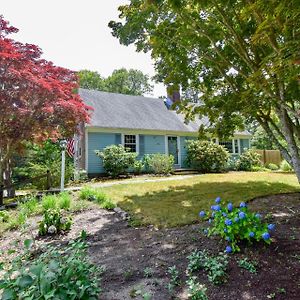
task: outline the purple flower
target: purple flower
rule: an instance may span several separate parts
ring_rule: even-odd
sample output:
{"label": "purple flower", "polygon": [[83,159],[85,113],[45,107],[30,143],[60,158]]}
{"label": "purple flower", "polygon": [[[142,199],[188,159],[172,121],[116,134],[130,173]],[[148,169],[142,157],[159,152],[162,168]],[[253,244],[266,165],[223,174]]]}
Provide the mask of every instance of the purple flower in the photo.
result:
{"label": "purple flower", "polygon": [[221,198],[219,197],[218,196],[215,200],[215,203],[219,204],[221,202]]}
{"label": "purple flower", "polygon": [[229,212],[231,212],[233,210],[233,206],[232,203],[228,203],[227,207]]}
{"label": "purple flower", "polygon": [[227,253],[231,253],[232,251],[232,250],[231,246],[226,246],[225,251]]}
{"label": "purple flower", "polygon": [[269,240],[270,238],[270,234],[267,232],[266,232],[262,234],[262,238],[265,240]]}
{"label": "purple flower", "polygon": [[247,215],[243,212],[239,212],[239,217],[240,219],[244,219],[246,216]]}
{"label": "purple flower", "polygon": [[241,202],[240,205],[241,208],[246,207],[246,203],[245,202]]}
{"label": "purple flower", "polygon": [[275,229],[275,224],[268,224],[267,228],[269,228],[267,229],[271,231]]}
{"label": "purple flower", "polygon": [[200,217],[204,217],[205,216],[205,212],[204,211],[200,211],[199,215]]}
{"label": "purple flower", "polygon": [[222,215],[222,216],[226,217],[227,215],[227,214],[223,212]]}
{"label": "purple flower", "polygon": [[262,217],[261,214],[257,213],[256,215],[255,213],[255,217],[259,219]]}
{"label": "purple flower", "polygon": [[250,232],[249,234],[249,238],[250,236],[251,238],[255,236],[255,233],[254,232]]}
{"label": "purple flower", "polygon": [[230,219],[225,219],[225,224],[228,226],[232,225],[232,220]]}

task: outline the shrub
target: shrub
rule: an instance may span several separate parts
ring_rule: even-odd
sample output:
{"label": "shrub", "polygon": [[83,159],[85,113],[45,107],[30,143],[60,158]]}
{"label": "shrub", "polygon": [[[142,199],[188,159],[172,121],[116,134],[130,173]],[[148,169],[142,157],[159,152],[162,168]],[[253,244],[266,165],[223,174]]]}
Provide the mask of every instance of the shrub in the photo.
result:
{"label": "shrub", "polygon": [[229,154],[227,150],[223,146],[215,144],[215,143],[207,141],[189,141],[187,145],[187,159],[186,161],[189,166],[201,172],[207,173],[212,172],[220,172],[225,170],[229,158]]}
{"label": "shrub", "polygon": [[43,220],[39,222],[39,235],[55,234],[58,233],[70,230],[72,222],[70,217],[65,213],[65,211],[58,209],[49,209],[44,212],[43,216]]}
{"label": "shrub", "polygon": [[166,175],[170,174],[173,169],[174,162],[174,158],[172,155],[168,155],[159,153],[155,153],[157,154],[145,155],[144,159],[145,165],[146,170],[155,174],[159,174]]}
{"label": "shrub", "polygon": [[[227,241],[229,245],[226,247],[225,252],[229,253],[231,252],[240,251],[238,244],[242,241],[247,241],[251,243],[255,241],[258,242],[263,240],[267,244],[271,244],[270,233],[276,225],[263,223],[260,214],[250,212],[244,202],[241,202],[239,207],[235,207],[230,203],[226,204],[220,200],[219,196],[216,200],[216,205],[211,206],[212,213],[208,213],[209,223],[212,226],[207,230],[208,236],[213,234],[218,235],[222,238]],[[206,213],[202,211],[199,215],[205,218]]]}
{"label": "shrub", "polygon": [[95,151],[96,155],[100,157],[101,158],[103,162],[103,166],[106,172],[113,177],[118,177],[119,175],[126,174],[129,168],[133,168],[134,166],[135,160],[138,154],[129,152],[121,145],[110,145],[112,146],[108,146],[101,152],[97,150]]}
{"label": "shrub", "polygon": [[278,165],[271,163],[267,164],[266,167],[267,169],[275,171],[279,169]]}
{"label": "shrub", "polygon": [[250,149],[241,154],[237,162],[237,169],[241,171],[252,171],[250,170],[254,167],[259,167],[261,166],[261,162],[260,159],[261,155],[255,152],[254,150]]}
{"label": "shrub", "polygon": [[141,174],[144,167],[143,162],[138,160],[137,159],[134,163],[133,168],[133,172],[136,174]]}
{"label": "shrub", "polygon": [[280,170],[284,172],[289,172],[293,171],[293,169],[289,163],[285,160],[283,160],[280,165]]}
{"label": "shrub", "polygon": [[[99,286],[99,281],[100,277],[103,272],[103,268],[98,268],[89,261],[87,254],[87,244],[81,240],[71,242],[67,247],[62,248],[47,246],[47,250],[38,256],[32,256],[28,249],[25,255],[21,255],[13,261],[3,273],[2,279],[0,282],[0,289],[3,292],[2,299],[72,299],[76,300],[83,299],[98,299],[101,290]],[[33,243],[27,240],[23,243],[28,247]]]}
{"label": "shrub", "polygon": [[238,158],[236,156],[233,156],[229,157],[226,168],[226,170],[231,171],[235,171],[237,170],[237,166]]}

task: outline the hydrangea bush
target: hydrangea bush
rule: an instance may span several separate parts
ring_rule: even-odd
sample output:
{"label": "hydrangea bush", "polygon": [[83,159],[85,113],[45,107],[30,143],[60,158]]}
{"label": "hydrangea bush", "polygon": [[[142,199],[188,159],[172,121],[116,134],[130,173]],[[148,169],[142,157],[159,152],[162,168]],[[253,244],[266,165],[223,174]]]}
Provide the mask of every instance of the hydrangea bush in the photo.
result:
{"label": "hydrangea bush", "polygon": [[225,203],[219,196],[215,201],[215,205],[211,205],[211,212],[207,213],[203,211],[199,212],[199,216],[207,219],[210,227],[204,231],[208,236],[215,235],[219,235],[222,239],[226,240],[228,244],[225,249],[226,254],[227,253],[240,251],[239,244],[242,241],[248,241],[249,243],[263,241],[269,245],[271,242],[271,233],[275,228],[275,224],[267,224],[262,221],[262,216],[258,213],[250,212],[245,202],[240,203],[239,207],[234,207],[232,203]]}

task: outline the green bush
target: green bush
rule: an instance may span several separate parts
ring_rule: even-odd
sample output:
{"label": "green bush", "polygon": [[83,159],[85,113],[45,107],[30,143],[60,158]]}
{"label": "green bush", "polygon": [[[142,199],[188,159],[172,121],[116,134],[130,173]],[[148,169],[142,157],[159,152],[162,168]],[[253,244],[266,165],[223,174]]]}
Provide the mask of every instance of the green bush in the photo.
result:
{"label": "green bush", "polygon": [[266,167],[267,169],[275,171],[279,169],[278,165],[271,163],[267,164]]}
{"label": "green bush", "polygon": [[254,150],[250,149],[241,154],[237,162],[237,169],[241,171],[252,171],[250,170],[256,167],[261,167],[261,163],[260,159],[261,155],[255,152]]}
{"label": "green bush", "polygon": [[215,143],[207,141],[189,141],[187,144],[187,159],[186,161],[189,166],[201,172],[207,173],[212,172],[220,172],[225,170],[228,162],[229,156],[230,156],[228,152],[223,146],[215,144]]}
{"label": "green bush", "polygon": [[56,209],[49,209],[44,212],[43,216],[43,220],[39,222],[39,235],[55,234],[66,231],[70,230],[72,223],[70,216],[66,214],[64,210]]}
{"label": "green bush", "polygon": [[137,160],[134,162],[133,171],[135,174],[141,174],[144,167],[143,162],[138,160]]}
{"label": "green bush", "polygon": [[0,211],[0,223],[7,223],[9,220],[9,214],[5,211]]}
{"label": "green bush", "polygon": [[51,209],[55,209],[57,206],[57,199],[56,195],[44,195],[42,198],[41,204],[44,211]]}
{"label": "green bush", "polygon": [[23,243],[26,244],[27,250],[24,255],[19,256],[6,268],[2,272],[2,277],[0,283],[0,291],[2,291],[2,299],[10,300],[17,299],[58,299],[56,300],[71,299],[75,300],[84,299],[98,299],[101,290],[99,286],[100,277],[103,272],[103,268],[99,268],[90,262],[87,255],[87,244],[81,240],[73,241],[66,247],[62,248],[47,246],[46,251],[38,256],[32,255],[29,249],[33,241],[27,240]]}
{"label": "green bush", "polygon": [[293,171],[293,169],[289,163],[285,160],[283,160],[280,165],[280,170],[284,172],[289,172]]}
{"label": "green bush", "polygon": [[82,200],[86,200],[95,202],[99,204],[101,208],[106,209],[111,209],[115,208],[115,205],[102,190],[93,188],[88,186],[86,186],[82,188],[79,193],[79,198]]}
{"label": "green bush", "polygon": [[226,247],[225,252],[230,253],[230,252],[241,251],[238,244],[242,241],[247,241],[250,243],[262,241],[270,245],[271,241],[271,236],[270,232],[275,228],[274,224],[263,223],[260,214],[251,212],[248,210],[247,205],[243,202],[241,202],[239,207],[235,207],[230,203],[226,204],[218,197],[215,201],[217,205],[212,205],[211,208],[212,212],[207,214],[203,211],[199,212],[200,217],[208,216],[211,227],[207,229],[208,236],[213,235],[218,235],[223,239],[228,242],[229,246]]}
{"label": "green bush", "polygon": [[158,153],[155,154],[145,155],[143,159],[145,167],[147,171],[156,174],[167,175],[171,173],[173,169],[174,161],[174,157],[171,155],[170,155]]}
{"label": "green bush", "polygon": [[112,146],[107,146],[102,152],[98,150],[95,151],[96,155],[100,157],[102,160],[105,171],[114,178],[127,173],[129,168],[133,168],[134,166],[135,160],[138,154],[129,152],[121,145],[110,145]]}

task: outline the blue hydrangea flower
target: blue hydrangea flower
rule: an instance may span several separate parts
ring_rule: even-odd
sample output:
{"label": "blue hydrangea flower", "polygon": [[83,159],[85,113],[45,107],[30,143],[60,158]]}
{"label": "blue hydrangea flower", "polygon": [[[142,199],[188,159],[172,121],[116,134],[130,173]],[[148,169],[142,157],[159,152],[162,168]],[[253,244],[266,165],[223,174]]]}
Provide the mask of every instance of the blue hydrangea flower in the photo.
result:
{"label": "blue hydrangea flower", "polygon": [[206,236],[208,234],[208,230],[206,229],[203,230],[203,231]]}
{"label": "blue hydrangea flower", "polygon": [[227,207],[229,212],[231,212],[233,209],[233,204],[232,203],[228,203]]}
{"label": "blue hydrangea flower", "polygon": [[232,251],[232,250],[231,246],[226,246],[225,251],[227,253],[231,253]]}
{"label": "blue hydrangea flower", "polygon": [[240,220],[239,219],[238,217],[235,217],[234,220],[236,223]]}
{"label": "blue hydrangea flower", "polygon": [[225,224],[228,226],[232,225],[232,220],[230,219],[225,219]]}
{"label": "blue hydrangea flower", "polygon": [[269,228],[267,229],[271,231],[275,229],[275,224],[268,224],[267,228]]}
{"label": "blue hydrangea flower", "polygon": [[205,212],[204,211],[200,211],[199,215],[200,217],[204,217],[205,216]]}
{"label": "blue hydrangea flower", "polygon": [[255,233],[254,232],[250,232],[249,235],[249,237],[254,237],[255,235]]}
{"label": "blue hydrangea flower", "polygon": [[227,233],[228,232],[226,228],[224,228],[224,232]]}
{"label": "blue hydrangea flower", "polygon": [[215,200],[215,203],[219,204],[221,202],[221,198],[219,197],[218,196]]}
{"label": "blue hydrangea flower", "polygon": [[246,203],[245,202],[241,202],[240,205],[241,208],[246,207]]}
{"label": "blue hydrangea flower", "polygon": [[239,212],[239,217],[240,219],[244,219],[246,216],[247,215],[243,212]]}
{"label": "blue hydrangea flower", "polygon": [[266,232],[262,234],[262,238],[265,240],[269,240],[270,238],[270,234],[267,232]]}
{"label": "blue hydrangea flower", "polygon": [[225,239],[227,241],[231,241],[230,237],[227,236]]}
{"label": "blue hydrangea flower", "polygon": [[227,214],[223,212],[222,215],[222,216],[226,217],[227,215]]}
{"label": "blue hydrangea flower", "polygon": [[210,208],[215,211],[220,211],[221,208],[220,205],[214,205]]}
{"label": "blue hydrangea flower", "polygon": [[256,218],[260,219],[262,217],[261,214],[257,213],[255,215]]}

